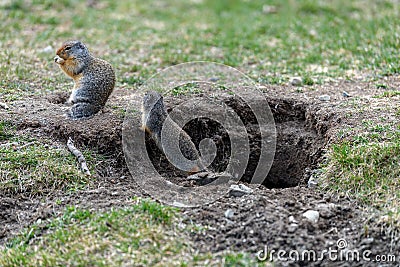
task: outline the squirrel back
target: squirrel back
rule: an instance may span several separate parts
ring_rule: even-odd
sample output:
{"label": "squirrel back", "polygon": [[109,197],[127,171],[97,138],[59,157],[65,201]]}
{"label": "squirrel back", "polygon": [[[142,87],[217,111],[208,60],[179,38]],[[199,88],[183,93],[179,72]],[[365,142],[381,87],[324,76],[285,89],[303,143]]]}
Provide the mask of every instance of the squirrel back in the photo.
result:
{"label": "squirrel back", "polygon": [[155,142],[158,147],[174,165],[183,170],[189,169],[189,173],[195,173],[206,169],[202,162],[199,154],[194,143],[192,141],[189,135],[174,122],[169,119],[170,126],[168,131],[162,132],[167,135],[164,139],[168,141],[173,140],[179,135],[179,146],[181,154],[188,160],[196,162],[195,164],[191,163],[191,165],[187,166],[186,162],[182,162],[180,158],[181,155],[167,154],[162,142],[161,135],[163,127],[168,115],[162,96],[158,92],[150,91],[144,95],[142,106],[142,128]]}

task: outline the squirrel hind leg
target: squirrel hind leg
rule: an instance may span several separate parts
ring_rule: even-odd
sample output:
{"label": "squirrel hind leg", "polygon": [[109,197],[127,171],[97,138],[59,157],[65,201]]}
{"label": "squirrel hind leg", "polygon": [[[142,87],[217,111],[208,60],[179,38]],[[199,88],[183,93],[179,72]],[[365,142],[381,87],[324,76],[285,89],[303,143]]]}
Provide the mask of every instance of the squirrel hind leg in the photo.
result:
{"label": "squirrel hind leg", "polygon": [[67,114],[69,118],[76,120],[82,119],[86,119],[91,117],[98,113],[103,107],[101,106],[95,105],[88,103],[81,102],[79,103],[75,103],[71,108]]}

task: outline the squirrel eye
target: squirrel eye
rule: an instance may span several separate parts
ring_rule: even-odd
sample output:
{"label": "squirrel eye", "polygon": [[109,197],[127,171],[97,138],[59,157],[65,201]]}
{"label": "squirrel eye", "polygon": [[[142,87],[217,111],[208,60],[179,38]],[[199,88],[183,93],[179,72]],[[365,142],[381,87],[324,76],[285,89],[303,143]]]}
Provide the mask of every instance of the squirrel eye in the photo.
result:
{"label": "squirrel eye", "polygon": [[67,46],[69,47],[65,47],[66,52],[67,51],[71,49],[71,47]]}

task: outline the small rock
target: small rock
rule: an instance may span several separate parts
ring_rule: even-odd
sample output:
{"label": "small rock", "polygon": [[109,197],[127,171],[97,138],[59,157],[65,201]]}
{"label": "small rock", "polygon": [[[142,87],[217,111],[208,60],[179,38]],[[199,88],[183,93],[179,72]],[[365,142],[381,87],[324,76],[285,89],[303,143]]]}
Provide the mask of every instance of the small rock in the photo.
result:
{"label": "small rock", "polygon": [[212,77],[208,80],[211,82],[216,82],[220,79],[216,77]]}
{"label": "small rock", "polygon": [[300,86],[302,83],[302,78],[300,77],[291,77],[289,80],[291,85],[296,86]]}
{"label": "small rock", "polygon": [[231,209],[227,209],[224,214],[226,218],[231,219],[232,219],[234,215],[234,211]]}
{"label": "small rock", "polygon": [[181,208],[189,207],[189,206],[180,202],[175,201],[171,204],[176,207]]}
{"label": "small rock", "polygon": [[307,186],[308,184],[308,188],[315,188],[318,184],[317,180],[312,176],[311,176],[308,181]]}
{"label": "small rock", "polygon": [[219,184],[227,183],[228,181],[232,179],[232,176],[226,173],[216,173],[206,172],[202,172],[200,173],[196,173],[187,177],[188,182],[189,181],[194,181],[196,184],[201,186],[206,185],[215,181]]}
{"label": "small rock", "polygon": [[319,100],[324,101],[329,101],[330,100],[330,96],[328,95],[321,95],[320,97],[319,95]]}
{"label": "small rock", "polygon": [[233,184],[235,185],[231,185],[230,188],[229,195],[231,196],[240,197],[246,194],[250,194],[254,191],[252,189],[242,184]]}
{"label": "small rock", "polygon": [[225,219],[226,223],[229,225],[234,225],[235,223],[235,222],[226,218]]}
{"label": "small rock", "polygon": [[276,6],[268,5],[263,5],[262,11],[264,14],[268,14],[277,13],[277,9]]}
{"label": "small rock", "polygon": [[288,220],[290,224],[291,223],[298,223],[296,219],[295,220],[294,216],[289,216]]}
{"label": "small rock", "polygon": [[344,91],[343,90],[342,95],[345,97],[350,97],[350,94],[348,92]]}
{"label": "small rock", "polygon": [[46,53],[52,53],[54,50],[52,46],[49,45],[47,46],[41,50],[41,52]]}
{"label": "small rock", "polygon": [[290,233],[291,233],[295,232],[298,227],[298,224],[294,223],[293,223],[291,224],[290,224],[287,231]]}
{"label": "small rock", "polygon": [[382,221],[387,223],[388,221],[389,223],[390,217],[388,215],[384,215],[379,218],[382,220]]}
{"label": "small rock", "polygon": [[308,211],[304,212],[302,216],[306,218],[309,221],[315,223],[318,221],[319,217],[319,212],[314,210],[306,210]]}

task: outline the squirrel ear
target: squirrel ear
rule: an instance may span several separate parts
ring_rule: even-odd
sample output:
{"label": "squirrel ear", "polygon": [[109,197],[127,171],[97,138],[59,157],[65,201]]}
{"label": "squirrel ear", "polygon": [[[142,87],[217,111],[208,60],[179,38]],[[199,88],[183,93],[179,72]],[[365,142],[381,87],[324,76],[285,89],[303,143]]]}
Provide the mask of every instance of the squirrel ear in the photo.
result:
{"label": "squirrel ear", "polygon": [[85,45],[81,42],[79,41],[77,44],[78,48],[83,49],[85,49]]}

